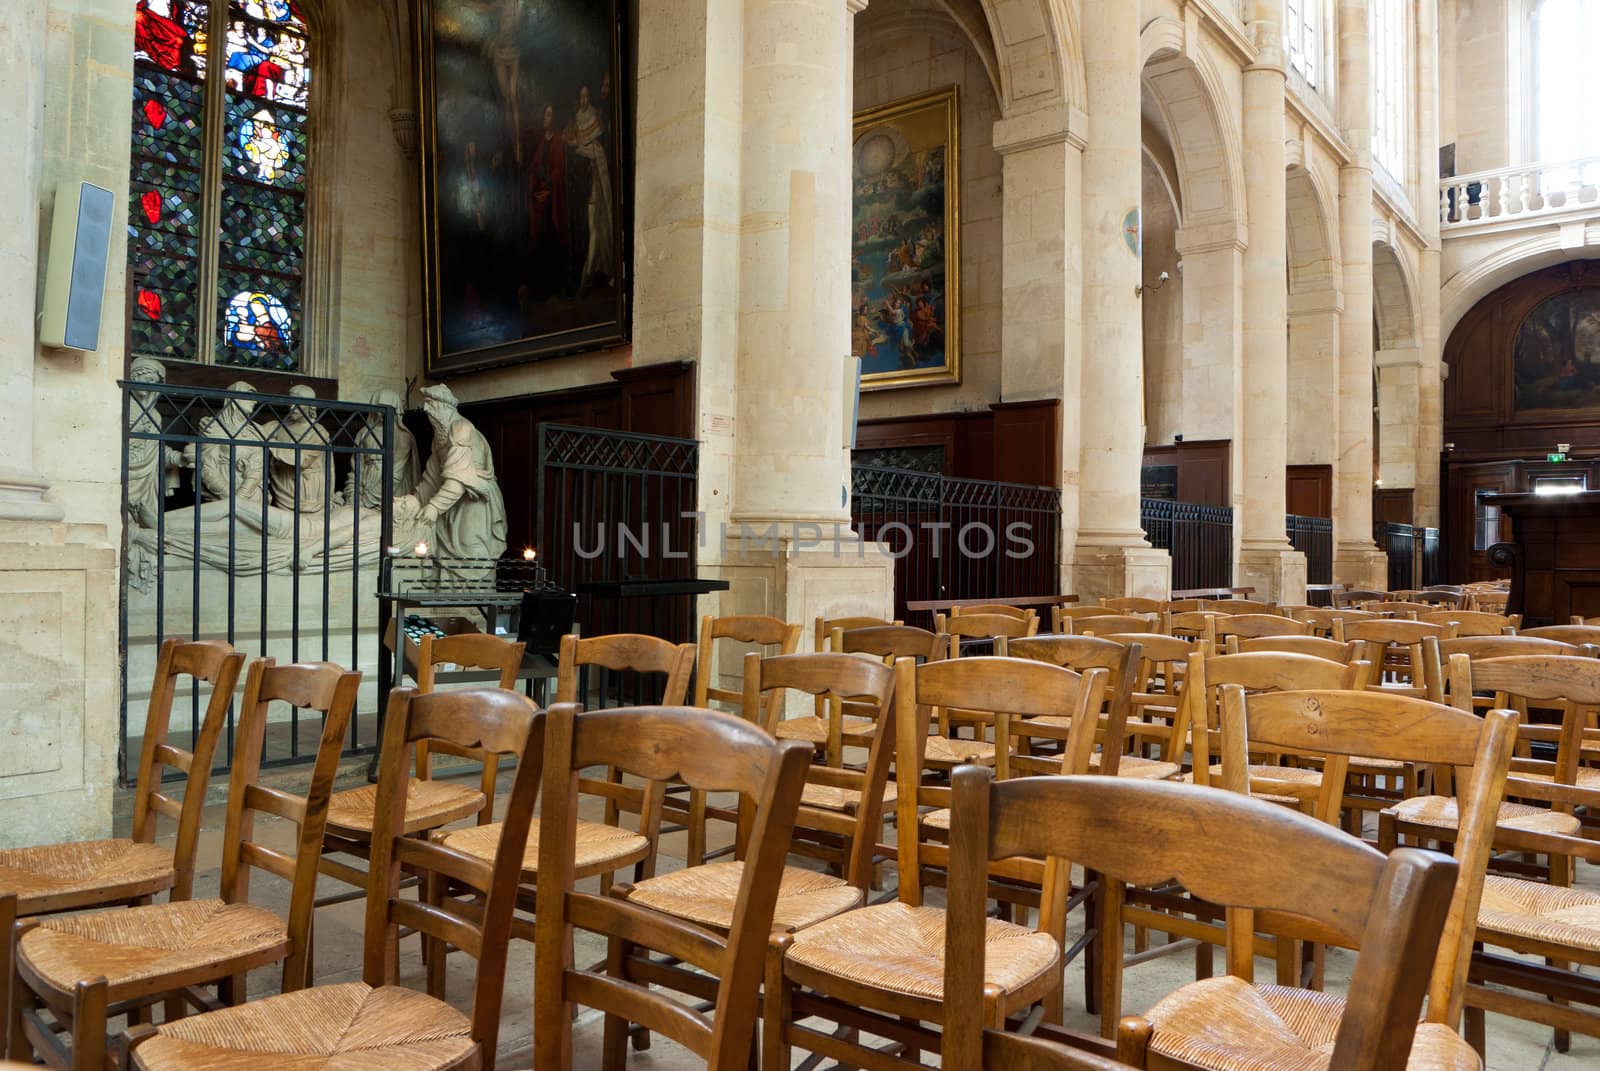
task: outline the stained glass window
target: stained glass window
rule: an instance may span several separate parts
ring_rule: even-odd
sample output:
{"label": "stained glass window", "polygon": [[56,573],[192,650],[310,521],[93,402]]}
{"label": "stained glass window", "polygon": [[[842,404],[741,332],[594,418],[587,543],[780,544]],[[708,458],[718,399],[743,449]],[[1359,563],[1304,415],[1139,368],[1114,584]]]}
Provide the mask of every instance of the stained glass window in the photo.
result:
{"label": "stained glass window", "polygon": [[[311,80],[311,46],[306,25],[296,0],[216,0],[215,9],[204,0],[136,0],[133,147],[129,239],[135,354],[290,370],[298,366],[304,338],[302,323],[308,153],[306,116]],[[209,72],[209,60],[220,55],[221,84]],[[208,164],[219,179],[207,186]]]}

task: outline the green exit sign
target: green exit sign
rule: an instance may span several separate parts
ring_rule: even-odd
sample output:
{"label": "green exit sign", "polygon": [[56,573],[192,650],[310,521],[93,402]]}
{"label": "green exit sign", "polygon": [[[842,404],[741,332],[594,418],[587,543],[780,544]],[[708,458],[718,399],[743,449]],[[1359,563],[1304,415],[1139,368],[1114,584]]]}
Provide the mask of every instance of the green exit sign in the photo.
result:
{"label": "green exit sign", "polygon": [[1547,455],[1547,461],[1551,463],[1556,463],[1565,462],[1569,460],[1567,452],[1552,452]]}

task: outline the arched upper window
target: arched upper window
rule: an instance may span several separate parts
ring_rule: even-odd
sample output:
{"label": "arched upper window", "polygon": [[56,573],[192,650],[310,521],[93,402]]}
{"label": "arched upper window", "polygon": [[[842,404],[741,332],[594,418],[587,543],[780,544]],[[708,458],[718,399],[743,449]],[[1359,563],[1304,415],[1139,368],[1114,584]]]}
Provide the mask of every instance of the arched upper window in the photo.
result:
{"label": "arched upper window", "polygon": [[306,255],[307,110],[311,78],[312,43],[297,0],[136,0],[134,89],[129,231],[130,286],[134,289],[133,354],[289,371],[300,366],[304,345],[303,289]]}
{"label": "arched upper window", "polygon": [[1371,0],[1370,11],[1372,107],[1372,149],[1374,161],[1398,181],[1405,183],[1410,160],[1412,60],[1411,35],[1411,0]]}
{"label": "arched upper window", "polygon": [[1290,69],[1300,74],[1312,88],[1318,88],[1322,72],[1322,9],[1324,0],[1286,0],[1284,23],[1286,56]]}
{"label": "arched upper window", "polygon": [[[1549,163],[1600,155],[1600,102],[1593,101],[1593,87],[1588,81],[1588,68],[1600,43],[1600,0],[1536,0],[1533,5],[1529,39],[1528,84],[1533,160]],[[1585,180],[1592,179],[1586,168]]]}

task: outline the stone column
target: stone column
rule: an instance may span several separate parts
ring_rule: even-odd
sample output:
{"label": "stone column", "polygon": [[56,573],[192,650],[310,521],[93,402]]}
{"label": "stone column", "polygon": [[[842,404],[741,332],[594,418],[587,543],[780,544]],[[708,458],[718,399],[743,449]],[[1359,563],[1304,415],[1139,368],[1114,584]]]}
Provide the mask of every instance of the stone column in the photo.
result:
{"label": "stone column", "polygon": [[1443,381],[1441,319],[1441,245],[1437,195],[1439,150],[1441,143],[1439,11],[1435,2],[1417,4],[1416,35],[1417,54],[1419,170],[1418,219],[1425,241],[1419,255],[1418,285],[1420,292],[1420,372],[1416,454],[1415,513],[1417,523],[1427,527],[1441,524],[1440,465],[1443,440]]}
{"label": "stone column", "polygon": [[1107,595],[1164,596],[1170,587],[1170,557],[1148,545],[1140,526],[1139,493],[1144,438],[1142,412],[1142,316],[1137,292],[1141,280],[1138,235],[1141,148],[1139,28],[1138,4],[1086,3],[1081,14],[1091,131],[1083,158],[1083,285],[1084,357],[1080,392],[1080,521],[1068,579],[1073,591],[1087,599]]}
{"label": "stone column", "polygon": [[41,499],[49,484],[35,468],[33,386],[37,345],[36,316],[39,287],[40,195],[44,141],[45,62],[47,46],[47,0],[17,0],[0,19],[0,54],[7,58],[0,66],[0,98],[9,103],[0,117],[0,145],[4,150],[12,194],[0,202],[0,396],[8,401],[0,410],[0,519],[54,521],[63,517],[60,507]]}
{"label": "stone column", "polygon": [[1366,589],[1386,588],[1386,555],[1372,542],[1373,447],[1371,437],[1373,355],[1372,188],[1369,10],[1367,0],[1339,0],[1337,15],[1339,50],[1339,117],[1353,160],[1339,171],[1340,250],[1343,272],[1344,307],[1340,324],[1338,459],[1336,463],[1334,505],[1335,550],[1334,581]]}
{"label": "stone column", "polygon": [[1421,351],[1415,348],[1378,349],[1374,354],[1374,363],[1377,370],[1379,437],[1377,448],[1378,477],[1383,487],[1393,489],[1412,488],[1415,495],[1427,458],[1421,449],[1419,413],[1422,402],[1423,369]]}
{"label": "stone column", "polygon": [[1236,583],[1256,588],[1256,597],[1289,603],[1305,602],[1306,566],[1304,555],[1289,547],[1285,521],[1287,437],[1287,202],[1285,136],[1285,61],[1282,38],[1283,0],[1252,0],[1250,26],[1257,50],[1256,61],[1243,73],[1243,178],[1249,194],[1249,242],[1243,257],[1244,305],[1239,458],[1242,477],[1238,516],[1240,540]]}
{"label": "stone column", "polygon": [[[1062,105],[996,121],[993,144],[1002,157],[1003,176],[1002,393],[1003,401],[1079,397],[1082,373],[1083,323],[1081,317],[1082,257],[1081,206],[1084,115]],[[1081,433],[1077,419],[1060,419],[1058,450],[1062,468],[1057,480],[1062,490],[1062,547],[1072,547],[1078,528],[1078,463]],[[1070,576],[1062,575],[1061,584],[1070,584]]]}
{"label": "stone column", "polygon": [[[737,280],[738,294],[731,532],[720,553],[722,573],[735,587],[721,602],[722,613],[768,613],[792,622],[851,613],[890,616],[893,562],[849,532],[849,453],[844,443],[846,357],[850,352],[850,295],[853,21],[860,0],[746,0],[743,21],[742,121],[739,166],[739,264],[717,283]],[[702,406],[725,404],[718,399],[702,397]],[[707,159],[707,170],[725,163]]]}

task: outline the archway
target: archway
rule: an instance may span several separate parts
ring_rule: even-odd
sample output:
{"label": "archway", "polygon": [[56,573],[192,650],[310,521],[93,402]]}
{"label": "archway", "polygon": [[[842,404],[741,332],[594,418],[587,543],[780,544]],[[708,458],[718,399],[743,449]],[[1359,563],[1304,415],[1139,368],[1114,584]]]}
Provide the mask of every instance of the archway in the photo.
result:
{"label": "archway", "polygon": [[1416,291],[1410,271],[1398,248],[1379,240],[1373,244],[1373,285],[1376,440],[1373,444],[1377,482],[1384,497],[1396,501],[1387,508],[1394,515],[1411,516],[1415,507],[1407,501],[1414,496],[1418,467],[1421,355],[1417,330]]}
{"label": "archway", "polygon": [[1330,491],[1337,450],[1338,340],[1341,304],[1335,229],[1328,206],[1330,201],[1315,173],[1299,163],[1287,171],[1288,376],[1289,388],[1287,463],[1293,466],[1327,466]]}

